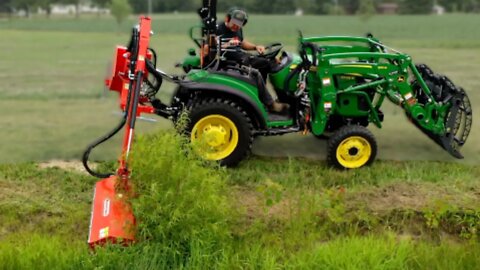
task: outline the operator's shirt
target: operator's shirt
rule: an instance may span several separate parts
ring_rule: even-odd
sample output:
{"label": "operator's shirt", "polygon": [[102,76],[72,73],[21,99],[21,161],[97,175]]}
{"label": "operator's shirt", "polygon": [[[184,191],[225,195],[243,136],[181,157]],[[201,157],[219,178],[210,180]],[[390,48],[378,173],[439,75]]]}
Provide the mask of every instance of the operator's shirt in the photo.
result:
{"label": "operator's shirt", "polygon": [[222,38],[226,38],[230,39],[231,38],[238,39],[239,41],[243,41],[243,33],[242,28],[238,29],[240,30],[236,32],[231,31],[226,25],[225,22],[221,22],[218,26],[217,28],[217,32],[216,34]]}
{"label": "operator's shirt", "polygon": [[[217,27],[217,31],[216,32],[217,36],[218,36],[223,39],[235,39],[240,41],[241,43],[243,40],[243,32],[241,27],[237,32],[232,31],[226,26],[225,22],[220,22]],[[229,52],[225,54],[226,58],[231,60],[238,61],[242,61],[243,53],[237,52]]]}

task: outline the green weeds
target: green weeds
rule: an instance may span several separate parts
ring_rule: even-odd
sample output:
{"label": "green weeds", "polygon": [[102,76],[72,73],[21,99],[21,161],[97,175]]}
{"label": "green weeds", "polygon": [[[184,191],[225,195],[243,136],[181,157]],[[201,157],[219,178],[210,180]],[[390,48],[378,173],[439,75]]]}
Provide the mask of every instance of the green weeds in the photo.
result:
{"label": "green weeds", "polygon": [[136,187],[136,192],[142,195],[132,201],[136,215],[139,221],[138,235],[140,240],[155,243],[164,247],[164,251],[169,254],[168,258],[172,258],[170,265],[185,265],[191,256],[195,258],[193,251],[215,258],[223,248],[224,243],[230,242],[229,224],[233,210],[227,199],[227,190],[224,184],[226,175],[224,171],[213,164],[209,165],[196,156],[190,148],[186,139],[172,132],[162,133],[140,138],[136,144],[132,167],[133,172],[132,179]]}

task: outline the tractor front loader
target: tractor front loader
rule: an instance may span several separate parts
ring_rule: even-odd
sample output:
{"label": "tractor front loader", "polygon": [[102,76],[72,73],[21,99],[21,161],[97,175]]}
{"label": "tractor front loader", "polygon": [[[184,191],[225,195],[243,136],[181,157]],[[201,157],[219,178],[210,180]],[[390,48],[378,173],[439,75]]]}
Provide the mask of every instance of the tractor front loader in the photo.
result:
{"label": "tractor front loader", "polygon": [[[298,53],[285,52],[281,43],[274,43],[266,47],[266,52],[260,56],[271,62],[273,67],[269,75],[269,79],[280,101],[290,105],[289,113],[280,115],[269,112],[260,100],[259,91],[266,88],[266,84],[256,69],[231,61],[225,57],[226,53],[240,50],[240,47],[226,47],[228,40],[216,35],[216,0],[205,0],[199,12],[201,24],[193,27],[189,35],[199,50],[192,49],[180,65],[186,73],[182,75],[169,75],[156,68],[156,52],[151,48],[147,49],[149,56],[145,60],[143,81],[140,86],[139,101],[144,113],[153,113],[176,121],[182,109],[189,112],[189,123],[185,130],[192,142],[201,141],[207,144],[202,154],[206,159],[219,161],[222,165],[235,166],[249,153],[254,137],[286,134],[295,132],[310,133],[319,138],[328,138],[327,159],[329,164],[342,169],[360,168],[373,162],[377,152],[375,138],[367,128],[371,123],[381,129],[385,116],[381,109],[386,98],[401,107],[410,121],[437,144],[456,158],[463,158],[460,150],[467,140],[472,124],[472,109],[466,92],[445,76],[434,73],[427,65],[415,65],[410,56],[388,47],[372,36],[362,37],[335,36],[298,38]],[[118,60],[109,87],[121,95],[121,104],[125,104],[127,95],[120,79],[129,74],[128,65]],[[163,102],[156,97],[163,80],[174,82],[178,87],[169,103]],[[124,53],[130,53],[131,42],[128,47],[118,47],[116,59],[122,59]],[[199,36],[195,36],[195,29],[201,30]]]}
{"label": "tractor front loader", "polygon": [[[380,109],[386,96],[392,102],[402,107],[410,120],[420,129],[454,157],[463,158],[459,151],[467,139],[472,123],[472,113],[469,100],[464,90],[455,86],[447,77],[434,74],[426,65],[414,65],[410,56],[391,49],[369,36],[365,38],[359,37],[334,37],[300,38],[300,54],[302,59],[297,68],[285,76],[294,78],[296,74],[307,73],[307,92],[313,114],[311,130],[314,135],[320,135],[327,131],[331,132],[348,129],[352,124],[365,127],[372,123],[380,128],[384,117]],[[284,91],[291,91],[298,94],[294,85],[289,85],[289,79],[278,81],[284,85]],[[345,42],[361,45],[325,45],[333,42]],[[336,147],[334,133],[328,146]],[[342,162],[342,158],[329,157],[333,163]],[[350,154],[343,153],[345,158],[353,158]],[[334,164],[349,168],[345,164]]]}
{"label": "tractor front loader", "polygon": [[[454,157],[463,158],[459,150],[466,143],[472,124],[472,109],[466,92],[444,76],[433,72],[427,65],[415,65],[410,56],[388,47],[369,34],[365,37],[330,36],[324,37],[298,37],[298,54],[282,51],[282,43],[274,43],[266,47],[266,53],[259,56],[270,60],[274,64],[269,79],[281,102],[290,104],[289,115],[277,115],[268,112],[259,97],[259,90],[266,87],[255,69],[229,60],[226,56],[228,52],[241,50],[237,47],[224,47],[228,40],[216,35],[216,0],[204,0],[199,13],[202,23],[191,28],[190,37],[197,46],[199,54],[192,48],[181,65],[185,73],[171,104],[175,107],[189,109],[191,122],[187,129],[192,141],[201,140],[209,142],[210,148],[204,155],[207,159],[218,160],[222,165],[235,166],[249,151],[254,137],[286,134],[294,132],[311,133],[318,138],[328,138],[327,163],[339,168],[358,168],[369,164],[374,160],[377,150],[375,139],[367,127],[371,123],[380,128],[385,117],[381,109],[383,102],[387,99],[403,108],[408,119],[425,134]],[[201,28],[200,35],[194,33]]]}
{"label": "tractor front loader", "polygon": [[[266,84],[256,69],[231,61],[225,57],[227,52],[238,51],[240,47],[227,47],[228,40],[216,35],[216,0],[204,0],[200,11],[201,25],[192,27],[189,35],[198,48],[190,50],[188,55],[180,65],[186,73],[181,75],[170,75],[157,69],[157,53],[149,47],[150,29],[150,18],[141,17],[140,23],[132,32],[132,37],[128,46],[117,46],[112,76],[107,79],[107,86],[120,94],[120,105],[125,117],[121,124],[106,136],[89,146],[84,156],[84,165],[91,174],[108,180],[110,185],[100,187],[109,191],[95,194],[90,239],[92,245],[106,241],[110,236],[134,241],[131,233],[120,230],[112,236],[112,228],[118,229],[121,224],[134,223],[133,214],[116,199],[125,195],[116,188],[119,184],[129,191],[128,154],[132,144],[135,119],[142,113],[156,114],[174,121],[178,120],[182,111],[188,111],[190,121],[184,131],[193,143],[201,142],[207,146],[200,149],[204,159],[214,160],[225,166],[234,166],[249,154],[254,137],[299,133],[328,139],[327,164],[342,169],[356,169],[371,164],[376,157],[377,147],[375,138],[367,127],[372,124],[379,128],[386,117],[381,110],[385,98],[401,107],[410,121],[431,139],[455,158],[463,158],[460,149],[466,143],[472,124],[472,109],[466,92],[446,77],[435,73],[427,65],[415,65],[410,56],[388,47],[372,36],[362,37],[329,36],[323,37],[298,37],[298,53],[285,52],[281,43],[272,43],[261,56],[273,63],[269,79],[281,102],[290,104],[288,114],[276,114],[269,112],[259,98],[259,90],[265,89]],[[128,125],[124,141],[124,150],[117,173],[107,175],[96,173],[88,167],[88,155],[94,147],[107,140],[122,128],[126,121]],[[169,104],[156,97],[165,79],[178,85]],[[195,29],[200,29],[199,35],[195,36]],[[111,212],[120,213],[112,217]]]}
{"label": "tractor front loader", "polygon": [[[463,158],[459,150],[466,143],[472,124],[472,109],[465,91],[455,85],[446,77],[435,73],[425,65],[415,65],[410,56],[388,47],[370,35],[363,37],[329,36],[325,37],[298,37],[299,49],[297,54],[283,51],[280,42],[267,46],[267,52],[259,56],[270,60],[274,67],[269,75],[269,79],[281,102],[290,104],[289,115],[276,115],[268,112],[258,98],[258,91],[266,85],[258,80],[258,71],[247,66],[229,61],[224,54],[240,49],[222,45],[229,40],[213,35],[205,21],[211,21],[215,14],[205,12],[201,14],[203,22],[203,36],[196,38],[192,27],[191,38],[200,49],[200,55],[191,52],[185,59],[182,66],[186,73],[185,78],[188,84],[181,83],[172,103],[187,108],[191,114],[190,132],[192,141],[202,139],[212,140],[210,152],[205,154],[206,158],[218,160],[225,165],[236,165],[249,151],[253,137],[261,135],[266,136],[295,132],[310,133],[319,138],[328,138],[327,162],[335,167],[350,169],[362,167],[373,162],[377,151],[375,139],[367,127],[371,123],[381,129],[384,116],[381,107],[386,98],[403,108],[408,119],[424,133],[454,157]],[[208,52],[203,52],[205,47],[209,48]]]}

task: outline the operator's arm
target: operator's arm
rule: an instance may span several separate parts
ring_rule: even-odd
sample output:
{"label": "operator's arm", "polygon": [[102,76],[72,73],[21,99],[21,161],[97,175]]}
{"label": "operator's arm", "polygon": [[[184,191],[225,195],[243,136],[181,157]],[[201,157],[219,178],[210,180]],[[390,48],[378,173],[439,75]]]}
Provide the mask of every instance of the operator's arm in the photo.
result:
{"label": "operator's arm", "polygon": [[242,45],[241,43],[242,49],[247,50],[256,50],[259,54],[263,54],[265,51],[265,47],[261,45],[256,45],[246,40],[243,40]]}

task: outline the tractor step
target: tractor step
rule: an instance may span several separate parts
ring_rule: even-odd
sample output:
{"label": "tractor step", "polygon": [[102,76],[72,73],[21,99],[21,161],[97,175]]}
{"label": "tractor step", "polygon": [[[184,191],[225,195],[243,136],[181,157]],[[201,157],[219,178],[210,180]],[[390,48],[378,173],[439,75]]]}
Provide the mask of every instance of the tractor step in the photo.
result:
{"label": "tractor step", "polygon": [[268,121],[270,122],[274,122],[287,121],[292,120],[291,116],[290,115],[286,115],[273,113],[269,113],[268,116]]}
{"label": "tractor step", "polygon": [[293,126],[291,127],[287,127],[273,128],[266,130],[261,130],[255,131],[254,135],[257,136],[275,136],[287,134],[292,133],[299,132],[302,130],[297,126]]}

